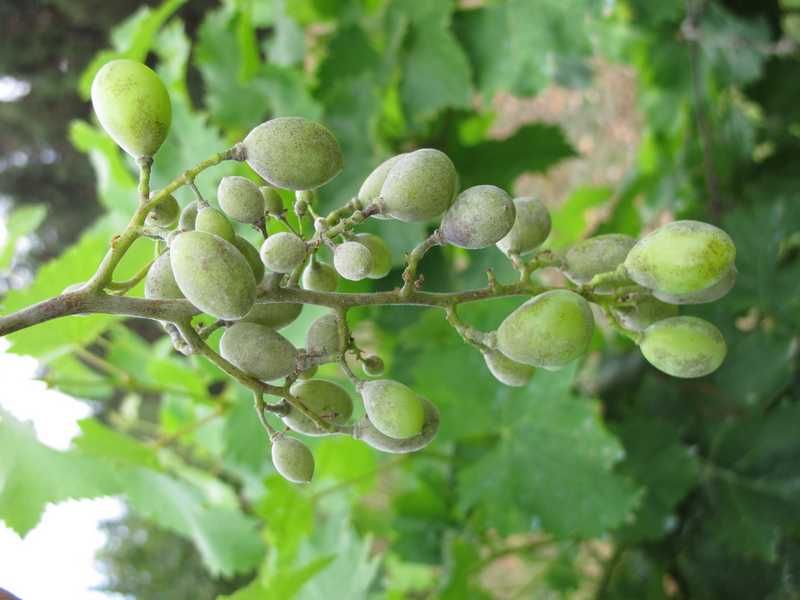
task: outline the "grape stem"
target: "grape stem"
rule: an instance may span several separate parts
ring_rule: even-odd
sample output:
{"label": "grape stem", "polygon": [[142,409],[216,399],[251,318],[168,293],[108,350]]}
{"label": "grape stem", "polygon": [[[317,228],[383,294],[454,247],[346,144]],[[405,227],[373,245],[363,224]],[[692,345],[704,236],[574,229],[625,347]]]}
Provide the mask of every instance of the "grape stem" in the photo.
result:
{"label": "grape stem", "polygon": [[419,264],[427,252],[434,247],[445,244],[440,230],[436,229],[430,236],[420,243],[408,254],[407,261],[407,265],[402,275],[403,281],[403,285],[399,292],[401,297],[408,298],[412,296],[416,288],[416,275]]}

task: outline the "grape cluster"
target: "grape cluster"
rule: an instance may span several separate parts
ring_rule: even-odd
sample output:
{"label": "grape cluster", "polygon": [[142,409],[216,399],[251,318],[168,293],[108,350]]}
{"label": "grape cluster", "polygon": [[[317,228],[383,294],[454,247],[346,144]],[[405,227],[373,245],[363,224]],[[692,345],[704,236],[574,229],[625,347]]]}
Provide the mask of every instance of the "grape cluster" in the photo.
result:
{"label": "grape cluster", "polygon": [[[346,433],[386,453],[415,452],[430,443],[439,428],[439,413],[434,404],[401,382],[383,377],[383,359],[365,354],[356,344],[347,325],[348,294],[337,294],[341,278],[352,281],[383,278],[391,272],[394,258],[382,237],[354,230],[368,218],[391,219],[404,223],[426,223],[440,218],[440,227],[407,256],[402,288],[395,290],[392,303],[419,301],[423,294],[415,270],[427,250],[439,244],[474,250],[496,246],[520,274],[517,283],[500,284],[492,278],[484,295],[468,298],[453,294],[430,304],[444,308],[455,330],[481,353],[490,374],[507,386],[525,386],[537,369],[560,370],[588,353],[598,316],[638,344],[645,360],[668,375],[693,379],[718,369],[726,354],[725,340],[715,325],[693,316],[678,316],[678,305],[715,301],[730,290],[736,279],[735,245],[724,231],[703,222],[681,221],[666,224],[638,240],[622,234],[601,235],[576,243],[562,257],[542,248],[551,231],[551,219],[547,208],[535,197],[514,197],[494,185],[479,185],[460,190],[458,171],[448,156],[439,150],[423,148],[388,158],[365,179],[355,198],[326,217],[315,214],[316,191],[341,171],[344,159],[335,136],[322,125],[303,118],[276,118],[255,127],[228,157],[246,162],[263,182],[240,175],[221,178],[214,207],[200,196],[181,210],[171,193],[152,193],[142,225],[162,246],[146,275],[144,294],[150,300],[184,299],[224,328],[217,355],[207,346],[203,351],[228,373],[256,391],[258,415],[272,440],[272,458],[277,471],[292,482],[308,482],[314,474],[314,459],[308,447],[288,432],[314,436]],[[149,68],[133,61],[117,60],[100,69],[94,82],[91,97],[100,123],[124,150],[146,164],[166,137],[170,119],[169,98],[162,83]],[[492,332],[479,331],[462,322],[455,311],[458,303],[501,295],[531,295]],[[333,309],[310,324],[303,349],[296,348],[278,331],[296,320],[303,310],[303,299]],[[350,393],[337,383],[315,377],[319,364],[338,363],[359,394],[365,413],[353,423],[354,404]],[[533,272],[542,267],[557,267],[568,280],[564,288],[546,289],[532,281]],[[299,230],[291,228],[279,189],[294,191]],[[259,250],[236,231],[243,225],[253,226],[264,238]],[[360,361],[367,380],[354,375],[347,358]],[[271,412],[283,419],[279,431],[265,418]],[[195,351],[205,341],[198,333],[198,340],[182,340]],[[319,249],[329,248],[333,264],[322,261]],[[280,401],[269,405],[263,398],[264,389]],[[302,222],[310,219],[313,231],[304,235]],[[267,224],[273,221],[281,230],[268,234]]]}

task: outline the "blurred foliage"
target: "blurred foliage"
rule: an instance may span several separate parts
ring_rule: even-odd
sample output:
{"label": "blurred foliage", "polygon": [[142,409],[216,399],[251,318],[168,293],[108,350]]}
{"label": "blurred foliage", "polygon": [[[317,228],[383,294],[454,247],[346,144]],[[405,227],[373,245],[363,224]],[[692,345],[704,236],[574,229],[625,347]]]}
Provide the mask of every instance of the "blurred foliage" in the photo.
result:
{"label": "blurred foliage", "polygon": [[[411,0],[228,0],[219,4],[170,1],[147,8],[118,3],[68,2],[26,3],[14,13],[34,21],[56,13],[72,24],[22,57],[6,39],[1,54],[5,71],[32,82],[34,99],[44,89],[70,103],[71,126],[28,117],[42,112],[26,98],[0,107],[17,118],[3,134],[3,161],[12,150],[36,154],[23,138],[47,139],[59,156],[51,183],[86,186],[87,169],[65,140],[87,156],[95,172],[97,203],[80,203],[81,238],[41,269],[31,287],[10,290],[2,300],[4,313],[51,295],[89,275],[135,202],[133,166],[92,121],[80,100],[101,62],[120,55],[149,60],[170,89],[174,128],[156,157],[153,179],[157,188],[192,164],[240,139],[253,125],[274,115],[302,115],[324,121],[340,139],[347,160],[344,172],[320,192],[321,212],[348,200],[370,169],[392,153],[423,146],[439,147],[451,155],[466,184],[491,183],[513,189],[522,174],[543,173],[581,152],[556,123],[524,123],[503,139],[492,134],[496,96],[532,97],[553,86],[588,91],[600,62],[633,68],[643,126],[637,159],[619,184],[568,189],[553,207],[553,248],[562,249],[583,236],[614,230],[635,234],[669,218],[698,218],[720,223],[737,242],[739,281],[724,301],[684,311],[709,317],[723,329],[731,351],[721,371],[699,381],[670,380],[644,365],[635,348],[606,330],[581,369],[537,374],[526,389],[503,388],[490,377],[476,351],[462,344],[438,313],[409,308],[360,310],[352,313],[357,340],[384,355],[391,376],[410,384],[442,409],[442,429],[434,446],[414,456],[385,457],[350,439],[328,438],[311,441],[319,470],[311,486],[295,487],[274,476],[264,439],[246,395],[206,362],[175,356],[166,340],[113,316],[71,317],[9,336],[13,352],[36,356],[46,367],[46,382],[96,404],[97,417],[83,422],[73,449],[61,453],[41,445],[29,429],[4,413],[0,422],[0,517],[22,535],[34,526],[47,502],[106,494],[123,494],[136,515],[115,526],[104,564],[120,566],[128,557],[150,575],[110,568],[109,589],[145,598],[170,581],[170,598],[199,598],[212,589],[232,600],[275,598],[491,598],[534,597],[788,599],[800,596],[797,343],[800,324],[800,177],[793,165],[800,149],[800,107],[797,100],[798,3],[770,1],[684,1],[592,0],[467,2]],[[510,273],[497,252],[433,251],[421,267],[432,290],[481,285],[490,266],[500,279]],[[10,217],[0,268],[24,251],[21,241],[63,219],[57,201],[32,185],[11,192],[23,204]],[[369,224],[389,242],[397,259],[425,235],[425,226]],[[516,303],[495,301],[463,308],[463,317],[479,328],[494,328]],[[197,180],[202,192],[212,197],[219,178],[232,172],[254,176],[242,165],[226,165]],[[212,577],[244,576],[224,588],[199,574],[195,590],[185,581],[200,560]],[[287,334],[298,346],[318,310],[308,306]],[[130,275],[152,250],[143,242],[121,266]],[[69,76],[59,80],[41,65],[68,59]],[[398,269],[384,282],[351,284],[348,290],[397,284]],[[111,29],[108,49],[96,48],[97,32]],[[122,531],[144,531],[153,542],[143,545]],[[92,36],[70,35],[70,28],[92,28]]]}

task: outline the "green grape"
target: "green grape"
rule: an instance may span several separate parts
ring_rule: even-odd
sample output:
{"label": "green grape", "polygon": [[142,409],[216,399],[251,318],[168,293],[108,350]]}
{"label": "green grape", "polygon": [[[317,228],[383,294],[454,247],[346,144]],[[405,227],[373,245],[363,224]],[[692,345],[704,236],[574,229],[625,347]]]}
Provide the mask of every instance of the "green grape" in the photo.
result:
{"label": "green grape", "polygon": [[406,222],[424,222],[439,216],[451,206],[457,192],[457,175],[454,165],[447,155],[435,149],[422,149],[404,155],[390,168],[382,187],[378,201],[383,213],[393,218]]}
{"label": "green grape", "polygon": [[304,241],[294,233],[286,232],[278,232],[268,237],[263,243],[260,250],[261,259],[268,269],[277,273],[289,273],[302,264],[306,255],[306,246]]}
{"label": "green grape", "polygon": [[179,299],[184,297],[175,279],[172,269],[169,252],[164,252],[151,265],[145,278],[144,293],[145,298],[152,299]]}
{"label": "green grape", "polygon": [[278,473],[287,480],[294,483],[309,483],[313,477],[315,465],[313,455],[307,446],[295,438],[288,437],[283,434],[278,434],[272,441],[272,447],[271,452],[273,464]]}
{"label": "green grape", "polygon": [[706,223],[685,220],[673,222],[663,226],[644,237],[631,250],[624,263],[629,277],[637,283],[658,293],[676,296],[698,293],[711,288],[729,275],[734,266],[736,250],[731,238],[721,229]]}
{"label": "green grape", "polygon": [[259,251],[248,241],[244,238],[238,235],[234,235],[233,244],[242,254],[252,269],[257,285],[261,282],[265,273],[265,268],[260,256]]}
{"label": "green grape", "polygon": [[[337,425],[342,425],[350,419],[353,411],[353,403],[349,394],[341,386],[329,381],[317,379],[313,379],[305,381],[298,381],[291,386],[290,392],[307,407],[319,416],[326,422]],[[283,417],[284,423],[293,430],[311,436],[327,435],[326,431],[321,428],[292,405],[289,413]]]}
{"label": "green grape", "polygon": [[259,189],[250,179],[240,176],[226,176],[221,179],[217,191],[217,198],[221,209],[229,218],[242,223],[256,223],[265,216],[265,202],[264,197]]}
{"label": "green grape", "polygon": [[534,374],[535,367],[517,362],[509,358],[502,353],[494,350],[488,350],[482,352],[485,363],[493,376],[500,382],[508,386],[517,387],[521,387],[526,385]]}
{"label": "green grape", "polygon": [[415,436],[404,439],[396,439],[385,435],[376,429],[365,414],[354,427],[353,437],[380,451],[396,454],[401,454],[413,452],[423,449],[432,441],[438,431],[440,419],[439,411],[431,402],[424,398],[420,397],[424,412],[424,421],[421,433]]}
{"label": "green grape", "polygon": [[340,352],[340,346],[337,314],[329,313],[315,320],[308,329],[306,337],[306,352],[321,356],[328,356]]}
{"label": "green grape", "polygon": [[372,271],[374,263],[372,254],[368,247],[360,242],[352,241],[347,241],[335,247],[333,258],[334,266],[339,274],[346,279],[353,281],[358,281],[368,277]]}
{"label": "green grape", "polygon": [[284,211],[283,201],[276,189],[270,186],[261,186],[260,189],[265,205],[266,212],[276,216],[282,214]]}
{"label": "green grape", "polygon": [[383,373],[385,368],[383,360],[378,356],[373,355],[365,358],[362,363],[362,366],[364,373],[370,376],[379,376]]}
{"label": "green grape", "polygon": [[308,205],[312,205],[315,199],[315,193],[311,190],[301,190],[295,192],[296,201],[308,206]]}
{"label": "green grape", "polygon": [[516,211],[512,198],[501,188],[491,185],[478,185],[467,189],[460,193],[453,204],[445,214],[442,220],[441,230],[444,240],[451,245],[468,249],[478,249],[492,246],[509,233],[514,223]]}
{"label": "green grape", "polygon": [[220,354],[235,366],[252,377],[266,381],[270,381],[284,377],[294,371],[297,351],[287,339],[272,329],[256,323],[240,321],[227,328],[220,340]]}
{"label": "green grape", "polygon": [[293,190],[312,190],[324,185],[342,170],[343,160],[340,146],[331,132],[319,123],[298,117],[281,117],[262,123],[251,131],[243,141],[246,161],[251,168],[273,186]]}
{"label": "green grape", "polygon": [[257,323],[272,329],[280,329],[287,326],[296,320],[301,313],[303,308],[303,304],[293,303],[256,303],[241,321]]}
{"label": "green grape", "polygon": [[611,309],[612,313],[622,326],[629,330],[636,331],[643,331],[650,325],[658,321],[679,315],[677,306],[663,302],[651,296],[646,296],[637,302],[635,306],[615,307]]}
{"label": "green grape", "polygon": [[195,223],[195,231],[210,233],[217,236],[232,244],[235,238],[235,232],[230,222],[223,212],[213,207],[208,206],[198,210],[198,212]]}
{"label": "green grape", "polygon": [[390,251],[383,239],[376,235],[369,233],[360,233],[355,236],[357,241],[367,247],[371,254],[372,260],[372,267],[367,277],[373,279],[380,279],[384,277],[391,271],[392,263],[392,259]]}
{"label": "green grape", "polygon": [[200,310],[219,319],[234,320],[244,317],[254,304],[256,292],[256,282],[249,264],[236,247],[215,235],[199,231],[182,232],[174,238],[170,245],[170,263],[178,286],[187,299]]}
{"label": "green grape", "polygon": [[523,254],[539,247],[548,238],[551,228],[551,218],[548,210],[538,199],[531,197],[520,197],[513,200],[516,210],[514,223],[509,232],[495,245],[506,254]]}
{"label": "green grape", "polygon": [[515,361],[528,365],[550,369],[556,369],[564,367],[587,351],[592,336],[594,321],[589,305],[580,295],[567,290],[553,290],[542,293],[526,302],[509,315],[501,324],[497,331],[497,348],[505,355]]}
{"label": "green grape", "polygon": [[322,292],[335,292],[338,286],[338,275],[333,267],[313,259],[305,269],[302,276],[302,284],[303,288],[311,291]]}
{"label": "green grape", "polygon": [[662,320],[652,324],[644,332],[640,344],[640,350],[647,361],[658,369],[674,377],[693,378],[705,376],[717,370],[724,360],[727,351],[725,341],[719,330],[712,324],[700,318],[688,316],[679,316]]}
{"label": "green grape", "polygon": [[[145,225],[149,227],[155,227],[168,228],[172,226],[177,222],[180,212],[180,208],[176,199],[170,194],[164,198],[154,207],[148,213],[145,220]],[[154,197],[156,192],[150,193],[150,198]]]}
{"label": "green grape", "polygon": [[[380,194],[383,185],[390,170],[407,153],[403,153],[389,158],[376,167],[364,181],[356,196],[365,208],[373,204]],[[388,219],[389,217],[376,213],[375,217],[381,219]]]}
{"label": "green grape", "polygon": [[182,211],[179,218],[178,229],[185,231],[195,230],[196,222],[198,211],[198,205],[197,201],[191,201]]}
{"label": "green grape", "polygon": [[738,272],[735,266],[732,266],[719,282],[703,290],[681,294],[671,294],[653,289],[653,295],[661,300],[670,304],[701,304],[715,301],[725,296],[734,286],[737,278]]}
{"label": "green grape", "polygon": [[360,390],[366,413],[370,421],[378,431],[391,438],[400,439],[411,438],[420,434],[425,420],[425,410],[420,397],[411,389],[397,381],[386,379],[363,382]]}
{"label": "green grape", "polygon": [[142,63],[126,59],[118,59],[106,63],[96,74],[91,87],[91,98],[93,107],[100,123],[113,140],[129,154],[135,158],[152,156],[165,140],[171,124],[171,109],[170,98],[164,85],[155,72]]}
{"label": "green grape", "polygon": [[[596,275],[613,271],[623,262],[631,248],[636,244],[636,240],[630,236],[622,234],[607,234],[593,237],[578,242],[569,249],[565,255],[566,268],[564,273],[573,282],[580,285],[587,284]],[[604,291],[602,288],[594,291]]]}

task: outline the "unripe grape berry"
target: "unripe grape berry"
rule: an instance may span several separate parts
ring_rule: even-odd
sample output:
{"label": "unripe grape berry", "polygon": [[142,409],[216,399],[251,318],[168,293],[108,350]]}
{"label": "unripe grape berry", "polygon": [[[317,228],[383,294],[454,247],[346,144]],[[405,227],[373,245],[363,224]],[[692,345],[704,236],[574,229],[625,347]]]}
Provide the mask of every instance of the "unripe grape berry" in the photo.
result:
{"label": "unripe grape berry", "polygon": [[306,351],[315,354],[322,356],[326,356],[340,352],[340,346],[338,324],[338,319],[335,313],[328,313],[315,320],[308,329],[306,337]]}
{"label": "unripe grape berry", "polygon": [[380,279],[386,276],[390,272],[392,265],[392,258],[389,248],[382,238],[376,235],[369,233],[360,233],[355,236],[357,241],[367,247],[371,253],[372,261],[372,267],[367,277],[373,279]]}
{"label": "unripe grape berry", "polygon": [[220,340],[220,354],[235,366],[252,377],[265,381],[269,381],[284,377],[294,370],[297,351],[287,339],[272,329],[256,323],[239,321],[226,329]]}
{"label": "unripe grape berry", "polygon": [[373,355],[365,358],[362,363],[362,366],[364,373],[370,376],[378,376],[383,374],[385,368],[383,360],[378,356]]}
{"label": "unripe grape berry", "polygon": [[321,124],[301,117],[281,117],[262,123],[251,131],[243,141],[247,164],[263,178],[276,187],[293,190],[311,190],[322,186],[335,176],[342,170],[343,164],[341,149],[333,134]]}
{"label": "unripe grape berry", "polygon": [[[407,155],[404,153],[389,158],[376,167],[364,181],[356,196],[365,208],[373,204],[380,194],[383,185],[390,170],[400,159]],[[389,217],[376,213],[375,218],[388,219]]]}
{"label": "unripe grape berry", "polygon": [[241,321],[257,323],[275,330],[285,327],[296,320],[301,313],[303,304],[278,302],[280,303],[256,303]]}
{"label": "unripe grape berry", "polygon": [[232,243],[242,254],[252,269],[257,285],[261,282],[265,273],[265,268],[260,256],[259,251],[248,241],[244,238],[235,234]]}
{"label": "unripe grape berry", "polygon": [[[148,212],[145,221],[145,225],[149,227],[155,227],[168,228],[175,224],[179,217],[180,209],[178,202],[170,193]],[[152,198],[157,192],[153,192],[150,196]]]}
{"label": "unripe grape berry", "polygon": [[534,297],[512,312],[501,324],[497,331],[497,348],[504,354],[516,362],[549,369],[556,369],[564,367],[587,351],[592,336],[594,321],[589,305],[580,295],[567,290],[552,290]]}
{"label": "unripe grape berry", "polygon": [[197,201],[191,201],[182,211],[180,215],[178,226],[179,229],[186,231],[194,230],[195,228],[198,211],[198,205]]}
{"label": "unripe grape berry", "polygon": [[265,211],[268,213],[276,216],[284,212],[283,200],[275,188],[268,186],[261,186],[260,189],[265,205]]}
{"label": "unripe grape berry", "polygon": [[187,299],[200,310],[219,319],[234,320],[244,317],[254,304],[256,292],[256,282],[249,264],[236,247],[215,235],[198,231],[191,231],[178,234],[170,245],[170,263],[178,286]]}
{"label": "unripe grape berry", "polygon": [[91,87],[92,105],[100,123],[113,140],[129,154],[135,158],[152,156],[165,140],[171,124],[171,104],[166,88],[155,72],[145,65],[136,61],[125,59],[118,59],[105,64],[96,74]]}
{"label": "unripe grape berry", "polygon": [[363,382],[360,390],[367,416],[378,431],[391,438],[404,439],[416,436],[421,433],[425,418],[425,410],[420,397],[411,389],[399,382],[387,379]]}
{"label": "unripe grape berry", "polygon": [[482,352],[485,363],[492,374],[497,380],[506,385],[514,387],[521,387],[527,385],[535,371],[535,367],[517,362],[509,358],[499,351],[491,350]]}
{"label": "unripe grape berry", "polygon": [[303,380],[308,380],[314,377],[318,370],[318,367],[315,365],[303,371],[298,375],[298,379]]}
{"label": "unripe grape berry", "polygon": [[169,252],[165,252],[158,257],[150,267],[145,278],[144,293],[145,298],[152,299],[179,299],[184,297],[175,279],[170,261],[170,256]]}
{"label": "unripe grape berry", "polygon": [[633,306],[613,307],[611,311],[620,324],[628,330],[637,331],[643,331],[652,324],[658,321],[679,315],[677,306],[663,302],[651,296],[646,296],[641,299]]}
{"label": "unripe grape berry", "polygon": [[512,198],[501,188],[491,185],[478,185],[467,189],[460,193],[453,204],[445,214],[442,220],[441,230],[444,240],[451,245],[468,249],[479,249],[493,245],[508,234],[515,220],[516,209]]}
{"label": "unripe grape berry", "polygon": [[273,464],[278,473],[287,480],[294,483],[309,483],[313,477],[315,465],[313,455],[306,445],[294,438],[279,434],[273,439],[271,452]]}
{"label": "unripe grape berry", "polygon": [[378,202],[384,214],[404,222],[424,222],[439,216],[451,205],[457,192],[456,186],[457,176],[453,163],[443,152],[433,149],[421,149],[402,156],[390,169],[383,184]]}
{"label": "unripe grape berry", "polygon": [[319,292],[335,292],[338,286],[338,275],[332,266],[322,263],[314,259],[303,271],[302,280],[302,287],[307,290]]}
{"label": "unripe grape berry", "polygon": [[302,263],[306,255],[306,246],[303,240],[294,233],[286,232],[278,232],[268,237],[261,246],[260,253],[261,258],[266,267],[277,273],[290,273]]}
{"label": "unripe grape berry", "polygon": [[725,296],[734,286],[737,278],[738,272],[735,266],[732,266],[730,270],[715,284],[702,290],[681,294],[671,294],[653,289],[653,295],[661,300],[670,304],[699,304],[713,302]]}
{"label": "unripe grape berry", "polygon": [[643,238],[632,248],[624,263],[629,277],[639,284],[657,292],[676,296],[697,293],[711,288],[729,275],[734,265],[736,249],[729,235],[715,226],[703,222],[684,220],[666,224]]}
{"label": "unripe grape berry", "polygon": [[[290,392],[308,408],[319,416],[326,422],[337,425],[345,424],[350,418],[353,410],[353,402],[348,392],[338,385],[329,381],[318,379],[295,382],[291,387]],[[316,436],[326,435],[326,432],[292,405],[288,414],[283,417],[283,422],[293,430],[307,435]]]}
{"label": "unripe grape berry", "polygon": [[722,364],[727,351],[725,341],[721,333],[714,325],[700,318],[688,316],[678,316],[659,321],[651,325],[645,330],[640,343],[640,350],[647,361],[658,369],[674,377],[687,378],[701,377],[712,373]]}
{"label": "unripe grape berry", "polygon": [[228,218],[219,210],[211,206],[207,206],[198,210],[198,212],[195,223],[195,231],[210,233],[217,236],[232,244],[235,237],[235,232]]}
{"label": "unripe grape berry", "polygon": [[421,432],[413,437],[402,439],[396,439],[383,434],[371,423],[368,416],[364,415],[354,427],[353,437],[363,441],[370,446],[378,450],[389,453],[400,454],[415,452],[427,446],[433,439],[438,431],[440,419],[439,411],[431,402],[424,398],[420,397],[424,412],[424,421]]}
{"label": "unripe grape berry", "polygon": [[551,220],[549,212],[542,202],[532,197],[522,197],[513,199],[516,211],[514,223],[508,233],[495,245],[506,254],[523,254],[539,247],[548,238],[551,228]]}
{"label": "unripe grape berry", "polygon": [[347,241],[335,247],[333,258],[335,270],[343,277],[352,281],[358,281],[368,277],[373,269],[373,256],[368,247],[359,242],[353,241]]}
{"label": "unripe grape berry", "polygon": [[264,198],[260,190],[250,179],[240,176],[226,176],[220,181],[217,191],[217,199],[222,210],[230,218],[242,223],[255,223],[265,216],[265,203]]}
{"label": "unripe grape berry", "polygon": [[607,234],[593,237],[577,242],[565,253],[565,275],[573,282],[580,285],[587,284],[596,275],[613,271],[624,261],[631,248],[636,244],[636,240],[630,236],[622,234]]}

